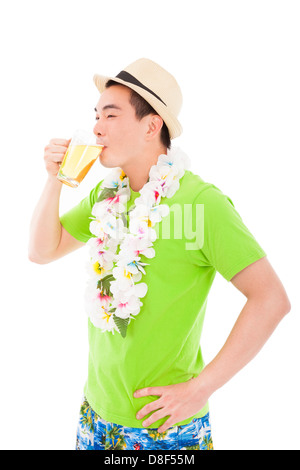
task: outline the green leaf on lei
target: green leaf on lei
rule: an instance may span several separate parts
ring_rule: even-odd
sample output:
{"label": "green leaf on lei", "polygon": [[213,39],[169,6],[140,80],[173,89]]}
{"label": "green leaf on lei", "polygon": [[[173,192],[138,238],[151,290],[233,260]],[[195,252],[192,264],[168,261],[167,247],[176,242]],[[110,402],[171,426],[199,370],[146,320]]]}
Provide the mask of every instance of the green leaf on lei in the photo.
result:
{"label": "green leaf on lei", "polygon": [[97,200],[97,202],[101,202],[103,200],[108,198],[115,197],[116,193],[118,190],[118,188],[104,188],[101,192]]}
{"label": "green leaf on lei", "polygon": [[114,276],[111,274],[109,274],[102,279],[98,281],[97,286],[97,290],[98,288],[101,292],[102,296],[103,296],[107,295],[112,297],[112,294],[110,290],[110,283],[114,280]]}
{"label": "green leaf on lei", "polygon": [[129,321],[129,318],[123,319],[119,317],[118,317],[114,314],[113,313],[113,318],[116,325],[120,332],[122,337],[125,338]]}
{"label": "green leaf on lei", "polygon": [[133,211],[136,207],[136,206],[134,203],[129,209],[127,212],[128,215],[129,213],[129,212]]}
{"label": "green leaf on lei", "polygon": [[125,227],[128,227],[128,222],[124,213],[122,213],[121,216],[123,222]]}

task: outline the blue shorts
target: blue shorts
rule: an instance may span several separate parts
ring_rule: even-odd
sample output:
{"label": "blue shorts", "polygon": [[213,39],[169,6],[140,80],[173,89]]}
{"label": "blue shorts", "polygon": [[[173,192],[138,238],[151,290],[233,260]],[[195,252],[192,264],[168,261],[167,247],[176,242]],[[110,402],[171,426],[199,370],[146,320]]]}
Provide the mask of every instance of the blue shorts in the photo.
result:
{"label": "blue shorts", "polygon": [[204,417],[193,419],[189,424],[180,426],[174,426],[159,434],[156,429],[148,428],[132,428],[105,421],[93,411],[86,399],[84,398],[81,406],[78,426],[77,431],[76,450],[166,450],[170,449],[177,450],[213,450],[213,446],[211,434],[211,429],[208,412]]}

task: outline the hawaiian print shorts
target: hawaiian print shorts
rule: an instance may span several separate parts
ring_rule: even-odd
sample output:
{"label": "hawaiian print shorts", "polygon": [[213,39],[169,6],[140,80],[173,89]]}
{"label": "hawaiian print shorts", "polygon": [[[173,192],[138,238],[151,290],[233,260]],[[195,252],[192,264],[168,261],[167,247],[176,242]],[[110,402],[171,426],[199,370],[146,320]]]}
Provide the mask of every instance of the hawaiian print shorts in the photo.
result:
{"label": "hawaiian print shorts", "polygon": [[211,429],[208,412],[204,417],[193,419],[189,424],[181,426],[175,426],[162,433],[158,433],[157,429],[145,428],[133,428],[115,424],[104,420],[94,412],[84,397],[81,407],[77,431],[76,450],[164,450],[168,449],[179,450],[213,450],[213,446],[211,434]]}

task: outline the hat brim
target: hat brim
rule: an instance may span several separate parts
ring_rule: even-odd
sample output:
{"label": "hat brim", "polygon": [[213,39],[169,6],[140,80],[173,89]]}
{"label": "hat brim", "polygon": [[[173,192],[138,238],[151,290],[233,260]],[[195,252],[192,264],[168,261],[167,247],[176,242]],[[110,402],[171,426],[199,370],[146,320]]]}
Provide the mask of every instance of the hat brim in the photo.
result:
{"label": "hat brim", "polygon": [[182,131],[182,127],[180,123],[176,117],[169,113],[168,108],[157,98],[149,92],[138,86],[125,81],[117,77],[111,77],[95,74],[93,80],[99,92],[102,93],[104,92],[106,83],[110,80],[112,80],[134,90],[148,102],[162,118],[168,128],[171,140],[181,135]]}

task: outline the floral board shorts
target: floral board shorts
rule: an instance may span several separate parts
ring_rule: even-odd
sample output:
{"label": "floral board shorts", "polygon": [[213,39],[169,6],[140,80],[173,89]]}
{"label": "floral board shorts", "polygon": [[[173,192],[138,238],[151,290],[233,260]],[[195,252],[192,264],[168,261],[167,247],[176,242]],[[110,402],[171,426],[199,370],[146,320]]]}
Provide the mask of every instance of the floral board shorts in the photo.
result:
{"label": "floral board shorts", "polygon": [[156,429],[148,428],[132,428],[105,421],[98,415],[94,412],[84,397],[81,406],[78,426],[77,431],[76,450],[167,450],[171,449],[176,450],[213,450],[213,444],[211,434],[211,429],[208,412],[204,417],[198,418],[194,418],[189,424],[180,426],[174,426],[159,434]]}

